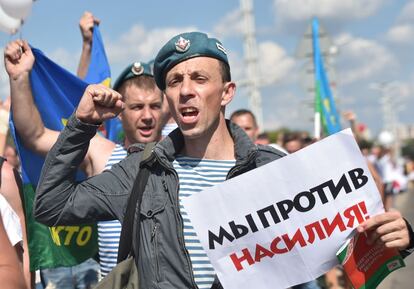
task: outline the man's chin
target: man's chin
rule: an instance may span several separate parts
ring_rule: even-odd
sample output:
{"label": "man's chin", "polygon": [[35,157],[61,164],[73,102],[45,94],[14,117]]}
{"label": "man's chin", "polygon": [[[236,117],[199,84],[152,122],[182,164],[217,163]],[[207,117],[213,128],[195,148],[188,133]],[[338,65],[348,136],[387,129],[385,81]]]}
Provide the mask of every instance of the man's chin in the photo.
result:
{"label": "man's chin", "polygon": [[148,143],[154,141],[155,138],[153,136],[149,137],[145,137],[141,136],[137,139],[138,143]]}
{"label": "man's chin", "polygon": [[200,131],[194,128],[191,128],[187,129],[183,129],[181,130],[184,137],[185,138],[190,140],[191,139],[195,139],[199,138],[201,134]]}
{"label": "man's chin", "polygon": [[154,132],[148,135],[149,134],[138,134],[137,139],[138,142],[141,143],[147,143],[155,141],[157,141],[157,135],[154,129]]}

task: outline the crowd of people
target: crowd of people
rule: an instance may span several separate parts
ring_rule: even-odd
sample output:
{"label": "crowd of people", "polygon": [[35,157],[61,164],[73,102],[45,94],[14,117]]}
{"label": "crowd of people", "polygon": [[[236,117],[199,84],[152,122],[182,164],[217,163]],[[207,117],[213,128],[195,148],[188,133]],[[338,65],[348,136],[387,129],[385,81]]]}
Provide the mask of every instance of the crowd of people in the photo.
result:
{"label": "crowd of people", "polygon": [[[229,120],[225,119],[226,107],[235,96],[236,85],[232,80],[226,51],[220,41],[200,32],[190,32],[173,36],[149,62],[132,60],[115,81],[112,89],[102,84],[92,84],[87,87],[76,109],[61,132],[49,129],[44,124],[34,100],[30,80],[35,58],[28,43],[22,39],[9,42],[4,52],[5,66],[10,79],[10,103],[2,103],[1,109],[7,112],[11,109],[15,128],[27,148],[46,158],[33,205],[35,219],[48,226],[64,226],[98,221],[99,266],[92,258],[72,267],[40,268],[40,279],[44,289],[91,288],[116,266],[121,226],[131,189],[141,165],[140,161],[146,144],[156,142],[151,161],[142,164],[149,167],[151,173],[140,206],[140,216],[134,225],[140,222],[140,234],[133,236],[133,251],[140,254],[136,261],[142,288],[222,288],[213,268],[197,237],[181,201],[203,189],[295,152],[316,141],[304,132],[285,133],[273,143],[257,124],[254,114],[245,108],[232,113]],[[1,211],[3,220],[0,224],[0,276],[6,276],[11,288],[35,288],[35,278],[29,267],[28,239],[25,221],[25,204],[19,172],[19,159],[16,149],[6,141],[7,130],[0,127],[0,143],[5,159],[1,171]],[[391,162],[389,151],[383,150],[377,154],[374,148],[367,156],[372,174],[376,179],[379,190],[384,192],[386,212],[363,223],[358,228],[359,233],[368,232],[373,239],[407,254],[414,248],[413,233],[410,226],[397,211],[387,211],[393,203],[386,198],[395,194],[396,184],[388,173]],[[100,22],[88,11],[79,20],[83,43],[77,75],[82,79],[86,76],[91,58],[93,27]],[[125,135],[123,143],[114,143],[96,132],[105,120],[119,116]],[[325,287],[340,288],[335,273],[326,275]],[[292,288],[319,289],[321,285],[315,280]],[[75,174],[79,168],[88,177],[82,182],[75,181]],[[214,178],[206,172],[215,171]]]}

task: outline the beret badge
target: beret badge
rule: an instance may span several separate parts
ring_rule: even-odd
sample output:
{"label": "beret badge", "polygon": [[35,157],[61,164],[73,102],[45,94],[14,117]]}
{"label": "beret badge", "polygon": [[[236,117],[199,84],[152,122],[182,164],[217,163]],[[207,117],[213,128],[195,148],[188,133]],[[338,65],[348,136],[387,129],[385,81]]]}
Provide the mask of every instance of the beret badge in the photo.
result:
{"label": "beret badge", "polygon": [[190,47],[190,40],[188,40],[180,36],[180,38],[175,43],[175,47],[178,52],[182,52],[183,53],[187,51]]}
{"label": "beret badge", "polygon": [[139,75],[143,74],[144,70],[144,68],[140,62],[136,62],[132,65],[131,70],[131,72],[135,75]]}

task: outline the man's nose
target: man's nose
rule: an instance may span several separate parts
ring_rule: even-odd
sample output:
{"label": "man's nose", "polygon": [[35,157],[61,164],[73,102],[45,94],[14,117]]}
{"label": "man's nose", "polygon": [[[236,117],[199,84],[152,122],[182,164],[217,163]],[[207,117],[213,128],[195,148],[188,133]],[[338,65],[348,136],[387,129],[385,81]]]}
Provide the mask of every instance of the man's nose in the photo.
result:
{"label": "man's nose", "polygon": [[194,88],[193,84],[194,84],[192,80],[188,77],[184,77],[184,78],[182,81],[180,89],[180,96],[183,97],[188,97],[194,95]]}

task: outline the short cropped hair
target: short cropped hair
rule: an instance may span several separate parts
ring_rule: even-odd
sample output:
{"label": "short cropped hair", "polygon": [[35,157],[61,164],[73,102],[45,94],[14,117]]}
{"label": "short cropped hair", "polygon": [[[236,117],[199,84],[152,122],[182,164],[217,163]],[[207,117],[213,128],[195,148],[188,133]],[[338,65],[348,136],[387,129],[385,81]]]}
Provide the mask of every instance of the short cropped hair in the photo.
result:
{"label": "short cropped hair", "polygon": [[220,67],[220,72],[222,77],[222,81],[225,82],[230,82],[231,80],[231,74],[229,65],[223,62],[224,61],[219,61]]}
{"label": "short cropped hair", "polygon": [[255,116],[252,111],[251,111],[247,109],[238,109],[231,114],[230,119],[231,120],[232,120],[237,117],[248,114],[249,115],[252,117],[255,127],[257,127],[257,121]]}
{"label": "short cropped hair", "polygon": [[[118,91],[121,95],[124,95],[126,88],[131,86],[135,86],[141,89],[146,90],[156,90],[157,88],[154,78],[151,76],[146,75],[142,75],[140,76],[131,78],[123,82],[119,88]],[[160,92],[161,101],[163,101],[162,93]]]}

